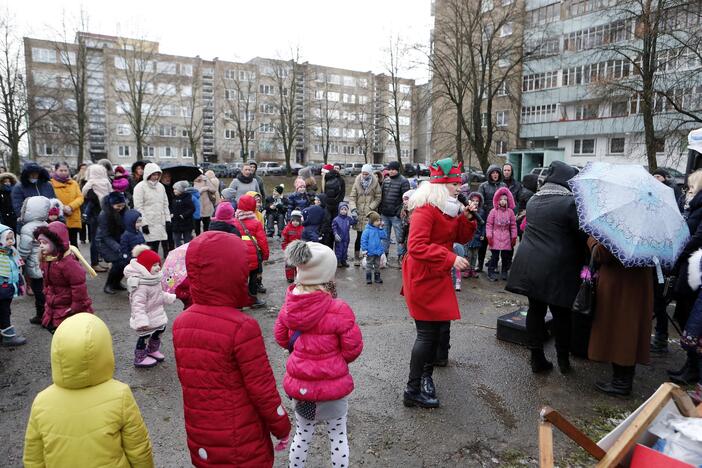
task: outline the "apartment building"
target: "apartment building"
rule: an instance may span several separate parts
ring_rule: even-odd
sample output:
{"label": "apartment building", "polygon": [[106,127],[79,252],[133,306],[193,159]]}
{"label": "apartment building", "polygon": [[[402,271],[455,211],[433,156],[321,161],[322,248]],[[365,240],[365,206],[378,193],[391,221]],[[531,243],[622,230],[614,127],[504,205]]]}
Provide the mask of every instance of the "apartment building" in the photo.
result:
{"label": "apartment building", "polygon": [[[284,161],[283,142],[281,138],[280,109],[294,108],[292,148],[292,161],[304,164],[323,160],[325,152],[330,161],[346,163],[367,161],[379,163],[396,159],[393,134],[400,140],[402,160],[411,160],[415,143],[413,127],[413,106],[414,80],[398,78],[394,81],[385,75],[300,63],[257,57],[244,63],[162,54],[157,42],[79,32],[73,44],[30,38],[24,39],[30,112],[50,112],[45,124],[30,133],[30,156],[45,164],[60,160],[75,161],[78,153],[74,125],[77,108],[70,67],[83,62],[75,57],[86,57],[86,125],[88,129],[84,146],[85,160],[107,157],[117,164],[131,164],[140,150],[142,158],[164,163],[192,163],[195,155],[199,161],[234,162],[248,159]],[[141,102],[141,112],[135,112],[136,102]]]}
{"label": "apartment building", "polygon": [[[615,0],[526,0],[525,48],[530,54],[524,58],[519,134],[527,151],[515,150],[509,158],[523,166],[522,173],[558,158],[570,164],[583,165],[592,159],[619,163],[645,163],[646,159],[640,96],[615,85],[634,75],[633,65],[616,50],[626,51],[625,45],[637,44],[637,22],[621,13]],[[655,130],[659,164],[676,167],[686,151],[685,136],[697,124],[685,123],[664,98],[659,96],[656,102]],[[662,40],[659,46],[659,74],[669,80],[675,73],[700,67],[699,57],[694,54],[673,57],[671,43]],[[691,110],[701,108],[702,82],[698,76],[679,90],[682,104]],[[687,11],[688,30],[700,30],[700,11]]]}

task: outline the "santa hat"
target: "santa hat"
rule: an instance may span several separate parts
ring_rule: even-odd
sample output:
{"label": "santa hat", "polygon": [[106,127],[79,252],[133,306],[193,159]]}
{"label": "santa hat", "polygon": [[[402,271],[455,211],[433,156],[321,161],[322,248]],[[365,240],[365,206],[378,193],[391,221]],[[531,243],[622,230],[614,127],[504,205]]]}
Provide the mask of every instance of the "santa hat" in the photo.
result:
{"label": "santa hat", "polygon": [[146,270],[150,272],[154,265],[158,263],[160,266],[161,260],[159,254],[152,250],[148,246],[144,245],[137,245],[132,251],[133,256],[139,264],[143,266]]}
{"label": "santa hat", "polygon": [[331,164],[325,164],[324,166],[323,164],[322,170],[321,170],[323,174],[325,174],[333,170],[334,168],[335,167]]}
{"label": "santa hat", "polygon": [[285,251],[286,264],[297,268],[296,283],[303,285],[316,285],[328,283],[334,279],[337,265],[337,260],[333,251],[328,247],[322,244],[314,242],[306,242],[299,240],[295,240],[287,247]]}
{"label": "santa hat", "polygon": [[430,167],[430,183],[462,183],[462,168],[461,164],[456,165],[450,157],[434,162]]}

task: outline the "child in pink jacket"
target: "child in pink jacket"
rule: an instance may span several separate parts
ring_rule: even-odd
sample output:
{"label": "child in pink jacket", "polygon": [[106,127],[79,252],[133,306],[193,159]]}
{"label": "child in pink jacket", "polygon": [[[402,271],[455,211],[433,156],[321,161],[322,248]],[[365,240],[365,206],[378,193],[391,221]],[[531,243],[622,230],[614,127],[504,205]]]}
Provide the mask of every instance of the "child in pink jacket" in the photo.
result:
{"label": "child in pink jacket", "polygon": [[158,254],[145,245],[137,245],[132,252],[133,258],[124,270],[124,275],[127,279],[127,287],[129,294],[131,309],[130,327],[137,332],[139,337],[136,346],[135,352],[134,367],[143,368],[153,367],[164,360],[165,356],[159,351],[161,343],[160,336],[165,330],[168,319],[164,308],[164,304],[172,304],[176,299],[175,295],[163,291],[161,284],[161,260]]}
{"label": "child in pink jacket", "polygon": [[501,187],[495,193],[493,197],[493,208],[490,212],[486,224],[486,235],[491,253],[491,257],[488,263],[488,277],[490,281],[498,281],[497,268],[500,257],[502,258],[502,263],[501,280],[507,280],[509,269],[511,265],[513,252],[512,251],[516,243],[517,237],[517,232],[516,217],[514,212],[515,206],[514,199],[510,191],[507,187]]}
{"label": "child in pink jacket", "polygon": [[343,300],[335,298],[333,283],[337,262],[334,252],[328,247],[319,243],[294,240],[285,250],[286,264],[297,268],[296,284],[290,286],[286,295],[285,302],[275,323],[275,338],[280,346],[289,350],[290,356],[287,361],[284,382],[284,390],[295,402],[296,431],[289,453],[290,466],[304,467],[310,444],[313,438],[316,423],[324,421],[327,425],[331,449],[331,460],[334,467],[349,467],[349,451],[346,428],[348,405],[347,397],[353,390],[354,384],[347,365],[360,355],[363,347],[362,336],[353,312]]}

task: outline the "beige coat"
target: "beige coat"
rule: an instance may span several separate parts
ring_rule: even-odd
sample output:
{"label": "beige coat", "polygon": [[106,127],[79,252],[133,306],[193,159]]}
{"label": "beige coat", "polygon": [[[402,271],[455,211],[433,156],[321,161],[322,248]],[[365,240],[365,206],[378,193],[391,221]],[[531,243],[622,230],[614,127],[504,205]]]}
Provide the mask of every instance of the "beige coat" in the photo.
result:
{"label": "beige coat", "polygon": [[371,182],[366,191],[364,191],[361,184],[362,174],[359,174],[355,180],[349,198],[349,207],[351,211],[356,210],[358,215],[358,221],[354,229],[360,232],[364,230],[368,214],[372,211],[376,211],[381,201],[382,191],[379,183],[376,177],[371,175]]}
{"label": "beige coat", "polygon": [[142,214],[143,225],[148,226],[149,234],[144,234],[145,240],[148,242],[167,240],[166,223],[171,219],[168,200],[164,186],[160,182],[154,187],[148,181],[149,176],[157,172],[162,173],[161,169],[155,163],[148,163],[145,168],[143,180],[136,185],[133,196],[134,204],[134,208]]}
{"label": "beige coat", "polygon": [[220,201],[219,186],[220,182],[216,177],[213,171],[209,170],[205,174],[198,177],[194,182],[194,186],[200,193],[201,217],[212,217],[214,214],[216,204]]}

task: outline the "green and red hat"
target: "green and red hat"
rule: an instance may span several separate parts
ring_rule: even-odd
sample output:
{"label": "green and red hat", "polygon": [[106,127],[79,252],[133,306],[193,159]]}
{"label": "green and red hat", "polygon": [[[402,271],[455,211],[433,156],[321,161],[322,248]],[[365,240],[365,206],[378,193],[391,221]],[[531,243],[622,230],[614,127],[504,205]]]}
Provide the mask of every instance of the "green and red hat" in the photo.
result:
{"label": "green and red hat", "polygon": [[462,164],[454,164],[454,163],[451,156],[434,162],[430,167],[430,183],[441,183],[445,184],[450,183],[462,183]]}

